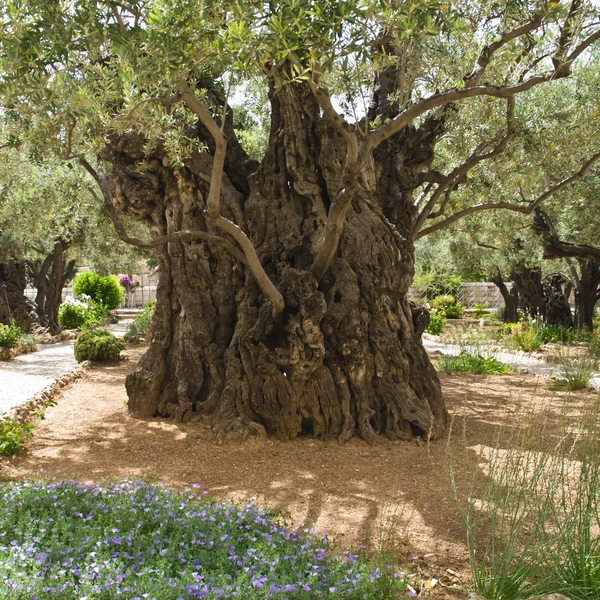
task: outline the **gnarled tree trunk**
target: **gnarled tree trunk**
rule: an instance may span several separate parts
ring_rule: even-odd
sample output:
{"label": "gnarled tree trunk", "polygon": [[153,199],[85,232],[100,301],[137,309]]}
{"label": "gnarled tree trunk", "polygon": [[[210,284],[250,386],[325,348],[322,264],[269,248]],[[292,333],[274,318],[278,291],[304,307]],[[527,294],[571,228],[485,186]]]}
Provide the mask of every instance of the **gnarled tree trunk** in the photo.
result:
{"label": "gnarled tree trunk", "polygon": [[518,323],[518,303],[519,299],[517,286],[513,284],[510,289],[508,287],[504,281],[500,272],[499,272],[490,279],[497,286],[504,300],[505,307],[502,319],[504,323]]}
{"label": "gnarled tree trunk", "polygon": [[593,261],[580,259],[578,260],[580,267],[579,281],[575,287],[575,323],[577,328],[593,331],[593,318],[596,304],[600,299],[600,265]]}
{"label": "gnarled tree trunk", "polygon": [[0,323],[8,324],[13,320],[17,326],[28,332],[33,330],[39,326],[39,320],[34,305],[25,295],[26,280],[24,263],[9,262],[5,263],[0,263]]}
{"label": "gnarled tree trunk", "polygon": [[[355,434],[372,443],[379,435],[391,439],[440,438],[449,423],[438,379],[420,339],[427,317],[411,306],[407,295],[413,274],[413,244],[408,240],[416,216],[411,192],[419,185],[417,173],[425,165],[412,159],[424,141],[411,129],[378,149],[371,164],[362,172],[360,185],[347,216],[337,254],[322,281],[318,283],[309,269],[320,245],[330,200],[337,195],[345,148],[343,141],[323,117],[308,87],[289,84],[271,93],[272,125],[267,153],[260,165],[250,162],[234,139],[229,141],[220,212],[246,232],[257,250],[262,265],[285,299],[285,310],[279,323],[273,320],[271,307],[249,270],[220,247],[201,242],[170,243],[157,251],[160,275],[149,349],[127,381],[130,413],[138,417],[162,416],[188,421],[207,416],[218,438],[268,433],[288,440],[304,432],[345,441]],[[132,135],[115,141],[105,156],[112,164],[109,180],[115,205],[121,212],[145,222],[154,237],[186,229],[211,231],[204,214],[212,163],[210,152],[195,155],[182,169],[173,169],[159,154],[147,158],[143,171],[135,164],[143,159],[143,140]]]}

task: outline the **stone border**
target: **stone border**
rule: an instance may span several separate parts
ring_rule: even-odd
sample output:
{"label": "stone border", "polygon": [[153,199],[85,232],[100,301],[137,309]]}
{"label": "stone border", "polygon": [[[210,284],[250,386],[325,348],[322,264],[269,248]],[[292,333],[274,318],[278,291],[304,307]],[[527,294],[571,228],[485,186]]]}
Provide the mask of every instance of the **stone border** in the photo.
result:
{"label": "stone border", "polygon": [[51,401],[65,388],[75,381],[81,378],[91,365],[90,361],[84,361],[49,385],[30,399],[12,408],[8,411],[7,416],[19,423],[24,423],[30,421],[32,416],[40,411],[47,403]]}

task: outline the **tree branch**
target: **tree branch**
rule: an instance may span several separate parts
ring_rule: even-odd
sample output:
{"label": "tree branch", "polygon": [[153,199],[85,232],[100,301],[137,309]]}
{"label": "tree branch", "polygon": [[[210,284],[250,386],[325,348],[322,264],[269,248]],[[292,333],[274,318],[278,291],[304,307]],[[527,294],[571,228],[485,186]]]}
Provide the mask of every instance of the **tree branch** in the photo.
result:
{"label": "tree branch", "polygon": [[462,210],[439,222],[427,228],[422,230],[416,235],[415,239],[419,239],[425,236],[440,230],[457,221],[471,214],[489,210],[505,209],[521,213],[527,215],[532,214],[538,206],[548,198],[584,176],[594,163],[600,159],[600,152],[598,152],[585,162],[579,171],[548,189],[534,201],[525,205],[506,202],[490,203],[482,203]]}
{"label": "tree branch", "polygon": [[491,59],[495,52],[512,40],[527,34],[541,26],[542,22],[542,14],[535,14],[533,18],[528,22],[512,30],[503,32],[497,40],[484,47],[470,75],[464,77],[465,88],[470,88],[479,84]]}
{"label": "tree branch", "polygon": [[181,93],[181,98],[192,112],[194,112],[204,126],[213,138],[215,143],[215,150],[213,164],[211,181],[207,203],[207,207],[206,212],[209,219],[214,220],[220,217],[220,195],[226,155],[227,143],[225,135],[213,118],[209,110],[199,101],[194,92],[185,81],[181,80],[177,83]]}
{"label": "tree branch", "polygon": [[[328,89],[322,80],[323,70],[317,61],[314,61],[311,69],[306,69],[309,74],[307,78],[307,82],[320,107],[327,118],[346,140],[348,148],[348,157],[350,161],[355,161],[358,156],[358,139],[356,133],[356,128],[351,125],[336,111],[331,102],[331,98]],[[298,57],[291,51],[288,56],[293,65],[300,70],[305,69]]]}
{"label": "tree branch", "polygon": [[[493,149],[488,152],[480,154],[477,148],[463,164],[456,168],[440,183],[419,215],[412,231],[412,237],[413,241],[419,238],[419,232],[427,219],[441,216],[450,198],[449,195],[459,182],[461,178],[465,177],[469,170],[481,162],[492,158],[503,152],[506,148],[509,142],[515,136],[515,128],[514,115],[515,101],[514,97],[509,97],[507,101],[506,119],[507,123],[506,128],[506,132],[503,137]],[[441,196],[446,191],[446,196],[440,210],[435,213],[432,213],[434,207]]]}
{"label": "tree branch", "polygon": [[476,85],[462,89],[453,89],[440,93],[435,94],[410,106],[386,124],[371,132],[367,138],[359,146],[359,161],[362,165],[372,150],[377,146],[400,131],[418,117],[428,111],[460,100],[474,97],[485,96],[507,98],[529,90],[538,85],[557,79],[570,76],[572,64],[577,57],[593,43],[600,39],[600,29],[589,36],[573,49],[565,61],[552,71],[544,75],[535,75],[513,84],[497,86],[491,85]]}
{"label": "tree branch", "polygon": [[[114,206],[104,171],[101,162],[97,172],[84,157],[80,157],[79,161],[96,182],[102,191],[104,207],[120,239],[124,242],[137,247],[151,249],[173,242],[181,242],[198,240],[219,245],[230,253],[234,257],[244,264],[248,263],[243,253],[227,240],[219,236],[205,232],[185,230],[159,237],[149,241],[129,236],[123,223]],[[95,195],[95,191],[90,188],[90,192]]]}
{"label": "tree branch", "polygon": [[600,265],[600,248],[585,244],[568,242],[560,240],[547,214],[539,208],[535,210],[534,225],[534,229],[543,241],[543,259],[564,258],[573,258],[590,260]]}

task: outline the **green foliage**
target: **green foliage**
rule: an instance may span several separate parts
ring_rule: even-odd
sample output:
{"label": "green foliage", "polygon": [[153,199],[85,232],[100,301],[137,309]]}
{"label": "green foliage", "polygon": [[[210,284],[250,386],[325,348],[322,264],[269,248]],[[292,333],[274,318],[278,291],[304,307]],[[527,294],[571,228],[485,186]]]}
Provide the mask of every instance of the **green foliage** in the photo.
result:
{"label": "green foliage", "polygon": [[59,309],[58,318],[59,324],[67,329],[77,329],[96,325],[109,315],[108,309],[102,304],[89,299],[84,302],[75,298],[70,298],[63,303]]}
{"label": "green foliage", "polygon": [[123,337],[124,341],[130,343],[136,343],[148,340],[150,322],[153,312],[155,304],[155,301],[148,301],[142,313],[135,318],[135,319],[128,327],[127,333]]}
{"label": "green foliage", "polygon": [[28,481],[0,483],[0,531],[11,533],[0,541],[0,599],[5,600],[80,600],[84,598],[106,600],[117,598],[159,600],[237,598],[248,600],[306,600],[323,597],[351,600],[386,600],[403,597],[407,591],[408,580],[389,565],[385,568],[374,567],[363,557],[347,552],[340,556],[327,537],[317,535],[306,527],[292,530],[278,512],[249,503],[216,502],[191,490],[176,492],[163,486],[134,481],[93,484],[70,482],[42,483]]}
{"label": "green foliage", "polygon": [[592,378],[598,369],[598,359],[590,354],[586,352],[578,354],[572,354],[568,352],[560,352],[558,363],[561,368],[561,375],[555,383],[555,389],[572,390],[581,390],[588,389]]}
{"label": "green foliage", "polygon": [[455,299],[459,295],[463,281],[460,277],[441,272],[422,272],[416,271],[414,279],[414,285],[421,295],[422,299],[430,301],[439,296],[453,296]]}
{"label": "green foliage", "polygon": [[0,418],[0,454],[9,456],[26,450],[26,442],[31,439],[34,426],[32,423],[20,423],[7,416]]}
{"label": "green foliage", "polygon": [[493,317],[495,321],[501,322],[503,319],[506,308],[505,304],[503,303],[499,303],[496,308],[493,312]]}
{"label": "green foliage", "polygon": [[80,299],[88,297],[94,301],[103,305],[107,311],[113,310],[119,307],[123,298],[123,291],[116,276],[103,276],[91,271],[87,271],[77,275],[73,283],[73,291],[75,296]]}
{"label": "green foliage", "polygon": [[484,303],[475,303],[473,306],[471,313],[474,318],[478,318],[479,319],[485,317],[488,313],[486,309],[487,309],[488,303],[486,302]]}
{"label": "green foliage", "polygon": [[13,323],[7,325],[0,323],[0,348],[4,348],[11,349],[17,346],[22,335],[22,330]]}
{"label": "green foliage", "polygon": [[106,330],[97,329],[82,332],[77,338],[74,345],[74,352],[76,360],[80,362],[87,360],[100,362],[105,361],[117,361],[120,357],[120,353],[125,347],[113,334]]}
{"label": "green foliage", "polygon": [[444,356],[439,359],[439,364],[446,374],[450,374],[456,372],[468,372],[476,374],[497,375],[502,375],[512,371],[510,366],[499,361],[492,357],[484,357],[481,353],[473,354],[466,350],[462,350],[458,356]]}
{"label": "green foliage", "polygon": [[456,319],[461,318],[464,312],[464,307],[458,302],[454,296],[445,293],[444,295],[438,296],[431,301],[431,307],[439,310],[444,313],[445,317],[451,319]]}
{"label": "green foliage", "polygon": [[446,318],[444,312],[437,309],[433,308],[429,310],[429,322],[428,326],[425,331],[433,335],[438,335],[442,333],[445,327],[446,323]]}

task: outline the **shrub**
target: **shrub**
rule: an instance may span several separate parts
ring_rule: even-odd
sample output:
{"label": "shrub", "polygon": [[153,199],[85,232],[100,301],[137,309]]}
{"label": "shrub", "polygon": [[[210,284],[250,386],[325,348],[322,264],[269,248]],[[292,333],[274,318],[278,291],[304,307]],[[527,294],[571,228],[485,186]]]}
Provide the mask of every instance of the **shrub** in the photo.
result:
{"label": "shrub", "polygon": [[32,437],[32,432],[34,425],[30,423],[20,423],[7,416],[0,418],[0,454],[9,456],[22,451],[26,450],[25,442]]}
{"label": "shrub", "polygon": [[458,277],[449,275],[442,273],[426,272],[428,273],[416,272],[414,279],[414,284],[423,299],[429,301],[441,295],[450,295],[458,298],[462,284],[462,279]]}
{"label": "shrub", "polygon": [[79,335],[74,344],[74,352],[76,360],[80,362],[87,360],[96,361],[115,361],[120,359],[120,352],[124,349],[124,345],[111,333],[106,330],[98,329],[85,331]]}
{"label": "shrub", "polygon": [[98,323],[109,314],[104,305],[90,299],[84,295],[85,301],[75,298],[69,298],[63,303],[59,309],[58,320],[60,325],[67,329],[76,329],[93,326]]}
{"label": "shrub", "polygon": [[474,318],[476,318],[480,319],[484,317],[488,314],[486,308],[487,310],[488,303],[486,302],[484,303],[476,303],[473,305],[472,314]]}
{"label": "shrub", "polygon": [[66,329],[77,329],[83,327],[86,322],[87,304],[74,298],[69,298],[59,307],[58,318],[59,324]]}
{"label": "shrub", "polygon": [[432,308],[429,311],[429,317],[430,319],[429,324],[425,331],[433,335],[438,335],[443,332],[446,324],[446,318],[444,312],[438,309]]}
{"label": "shrub", "polygon": [[13,323],[12,321],[10,325],[5,325],[0,322],[0,348],[4,348],[11,349],[17,346],[19,342],[20,338],[22,334],[22,330]]}
{"label": "shrub", "polygon": [[148,301],[142,313],[136,317],[136,318],[128,327],[127,333],[123,337],[124,341],[131,343],[137,343],[141,341],[145,341],[148,339],[149,331],[149,326],[155,305],[155,301]]}
{"label": "shrub", "polygon": [[503,320],[506,307],[504,303],[499,303],[493,313],[493,318],[497,321],[501,321]]}
{"label": "shrub", "polygon": [[443,311],[446,318],[454,319],[461,318],[464,312],[464,307],[459,303],[457,301],[455,297],[451,295],[446,294],[434,298],[431,303],[431,307]]}
{"label": "shrub", "polygon": [[468,372],[477,374],[498,375],[506,374],[512,370],[510,366],[492,357],[485,357],[479,353],[473,354],[463,349],[458,356],[446,357],[442,357],[439,361],[440,367],[448,374],[455,372]]}
{"label": "shrub", "polygon": [[308,599],[318,597],[382,600],[401,597],[407,590],[407,579],[390,568],[374,568],[356,554],[336,555],[326,537],[317,536],[306,528],[290,530],[276,512],[250,504],[218,503],[198,496],[188,490],[178,494],[162,487],[139,482],[126,482],[95,485],[61,482],[48,484],[33,482],[8,482],[0,484],[0,531],[9,533],[0,539],[0,598],[16,600],[36,598],[47,600],[103,599],[116,598],[156,600],[238,598],[247,600],[274,599]]}
{"label": "shrub", "polygon": [[119,282],[115,276],[102,276],[91,271],[87,271],[76,275],[73,285],[73,291],[75,296],[80,299],[86,296],[92,300],[100,304],[108,311],[116,309],[120,306],[123,296],[123,290]]}

